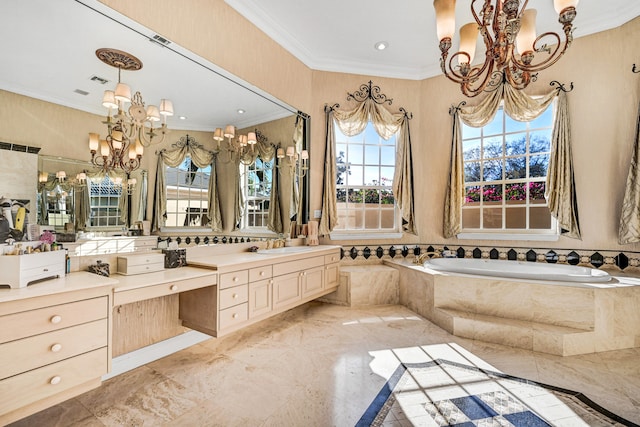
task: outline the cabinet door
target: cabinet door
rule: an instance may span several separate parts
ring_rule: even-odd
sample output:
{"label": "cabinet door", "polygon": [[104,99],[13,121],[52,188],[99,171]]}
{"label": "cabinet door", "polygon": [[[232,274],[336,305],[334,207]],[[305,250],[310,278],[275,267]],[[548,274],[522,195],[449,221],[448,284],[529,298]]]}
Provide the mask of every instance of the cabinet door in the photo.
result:
{"label": "cabinet door", "polygon": [[274,278],[273,287],[273,304],[274,308],[279,308],[301,300],[301,290],[300,281],[301,273],[297,272],[279,276]]}
{"label": "cabinet door", "polygon": [[322,291],[324,282],[324,271],[323,267],[319,267],[311,269],[302,272],[301,278],[302,290],[302,294],[303,298],[306,297],[311,296]]}
{"label": "cabinet door", "polygon": [[249,319],[272,311],[273,300],[272,297],[273,279],[269,279],[250,283],[249,292]]}
{"label": "cabinet door", "polygon": [[327,289],[333,288],[338,286],[339,282],[339,263],[334,263],[325,266],[325,284],[324,288]]}

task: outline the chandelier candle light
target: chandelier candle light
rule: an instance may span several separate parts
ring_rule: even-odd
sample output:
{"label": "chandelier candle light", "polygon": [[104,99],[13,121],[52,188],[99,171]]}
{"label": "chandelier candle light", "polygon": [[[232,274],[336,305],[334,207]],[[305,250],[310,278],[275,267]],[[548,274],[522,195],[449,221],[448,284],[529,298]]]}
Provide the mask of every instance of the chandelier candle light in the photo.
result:
{"label": "chandelier candle light", "polygon": [[[526,9],[529,0],[510,0],[485,0],[482,8],[478,11],[475,6],[476,0],[471,0],[471,11],[475,22],[464,25],[460,30],[460,50],[449,57],[455,25],[455,0],[433,0],[436,16],[437,32],[441,54],[440,64],[443,72],[448,78],[461,86],[461,91],[465,96],[475,97],[488,87],[495,87],[504,82],[519,90],[526,88],[529,83],[537,79],[537,73],[555,64],[571,44],[573,28],[572,23],[576,15],[576,7],[579,0],[554,0],[554,6],[565,36],[563,43],[558,33],[548,32],[536,36],[535,27],[536,9]],[[485,46],[485,58],[481,65],[472,66],[479,31]],[[534,61],[538,53],[546,53],[542,60]],[[542,40],[547,40],[556,47],[550,47]]]}
{"label": "chandelier candle light", "polygon": [[[107,125],[107,136],[102,141],[98,133],[89,133],[89,146],[92,157],[92,163],[106,172],[119,169],[129,173],[139,168],[145,146],[162,142],[167,132],[166,117],[173,115],[173,106],[171,101],[163,98],[160,102],[160,108],[154,105],[150,105],[146,108],[139,90],[131,97],[131,88],[120,81],[120,75],[122,70],[134,71],[142,69],[142,62],[134,56],[128,53],[114,49],[103,48],[96,51],[96,56],[103,62],[118,69],[118,83],[115,90],[105,90],[103,97],[102,105],[108,109],[107,119],[102,123]],[[161,121],[160,127],[153,127]],[[131,104],[127,109],[127,104]]]}

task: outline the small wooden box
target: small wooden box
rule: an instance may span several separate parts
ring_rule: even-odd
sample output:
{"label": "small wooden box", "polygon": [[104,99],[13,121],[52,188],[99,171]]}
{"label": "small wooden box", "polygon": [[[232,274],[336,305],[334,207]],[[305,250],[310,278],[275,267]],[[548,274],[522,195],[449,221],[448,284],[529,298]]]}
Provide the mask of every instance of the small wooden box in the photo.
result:
{"label": "small wooden box", "polygon": [[160,253],[153,253],[150,252],[142,254],[135,254],[117,257],[117,273],[124,275],[131,275],[147,273],[160,271],[164,269],[164,254]]}
{"label": "small wooden box", "polygon": [[65,251],[60,250],[58,251],[42,252],[22,255],[8,255],[0,256],[0,271],[2,272],[0,280],[0,285],[8,285],[12,288],[22,288],[32,283],[51,278],[64,277],[65,273],[66,263]]}

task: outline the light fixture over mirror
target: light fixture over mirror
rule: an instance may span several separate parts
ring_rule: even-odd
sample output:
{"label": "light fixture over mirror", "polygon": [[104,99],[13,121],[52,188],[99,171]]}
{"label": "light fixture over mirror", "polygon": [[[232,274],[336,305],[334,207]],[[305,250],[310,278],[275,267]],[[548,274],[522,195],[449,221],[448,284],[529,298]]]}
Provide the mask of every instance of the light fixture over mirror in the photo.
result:
{"label": "light fixture over mirror", "polygon": [[[172,101],[165,99],[160,99],[160,108],[154,105],[145,106],[141,93],[137,90],[133,96],[130,86],[121,81],[121,73],[123,69],[127,71],[139,71],[143,66],[142,62],[136,57],[126,52],[117,49],[101,48],[95,51],[97,57],[104,63],[118,69],[118,83],[114,90],[105,90],[103,95],[102,104],[108,110],[107,119],[102,123],[107,125],[107,136],[101,140],[98,133],[89,133],[89,145],[92,163],[106,173],[116,169],[120,169],[127,173],[139,168],[144,146],[163,142],[167,131],[166,117],[174,114]],[[159,121],[163,121],[159,127],[155,127]]]}
{"label": "light fixture over mirror", "polygon": [[[564,43],[558,33],[546,32],[537,37],[535,28],[536,10],[527,8],[528,0],[484,0],[483,6],[479,9],[475,6],[477,0],[471,0],[471,12],[475,21],[465,25],[460,29],[460,50],[449,57],[453,36],[455,29],[455,0],[434,0],[438,38],[441,52],[440,65],[443,73],[454,82],[460,84],[462,93],[469,97],[477,96],[488,87],[494,87],[504,82],[517,89],[524,89],[537,78],[537,73],[555,64],[571,44],[573,37],[573,21],[576,16],[576,7],[579,0],[554,0],[554,6],[564,33]],[[472,65],[479,32],[485,48],[484,61],[479,65]]]}

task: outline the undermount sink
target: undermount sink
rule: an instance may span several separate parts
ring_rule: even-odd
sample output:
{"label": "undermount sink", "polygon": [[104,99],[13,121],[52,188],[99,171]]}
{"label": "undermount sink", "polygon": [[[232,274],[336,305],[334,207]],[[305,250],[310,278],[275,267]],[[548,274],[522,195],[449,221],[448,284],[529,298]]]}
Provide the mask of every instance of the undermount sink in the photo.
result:
{"label": "undermount sink", "polygon": [[312,247],[304,246],[291,246],[289,247],[283,247],[268,249],[260,249],[255,253],[262,254],[287,254],[305,252],[313,249]]}

